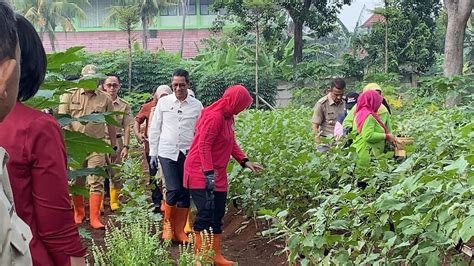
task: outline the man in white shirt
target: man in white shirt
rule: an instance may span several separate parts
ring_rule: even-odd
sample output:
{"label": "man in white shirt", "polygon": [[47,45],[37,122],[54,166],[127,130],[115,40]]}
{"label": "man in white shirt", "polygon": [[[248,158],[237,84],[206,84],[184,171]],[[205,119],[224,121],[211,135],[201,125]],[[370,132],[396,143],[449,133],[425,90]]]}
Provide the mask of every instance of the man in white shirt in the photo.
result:
{"label": "man in white shirt", "polygon": [[193,139],[195,131],[195,124],[203,108],[202,103],[188,94],[189,82],[189,73],[183,69],[178,69],[173,73],[172,84],[173,94],[164,97],[159,100],[154,112],[149,131],[150,163],[152,167],[156,168],[159,159],[166,182],[166,198],[163,231],[162,238],[172,240],[178,242],[189,241],[184,231],[190,205],[190,199],[189,192],[183,186],[184,161]]}

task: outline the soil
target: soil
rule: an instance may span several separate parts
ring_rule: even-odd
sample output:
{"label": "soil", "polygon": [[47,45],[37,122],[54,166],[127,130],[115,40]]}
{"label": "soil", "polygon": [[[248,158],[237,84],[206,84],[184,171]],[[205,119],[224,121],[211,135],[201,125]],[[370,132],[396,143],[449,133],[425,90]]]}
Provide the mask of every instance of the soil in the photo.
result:
{"label": "soil", "polygon": [[[234,208],[230,208],[224,218],[224,230],[222,244],[222,253],[230,260],[237,262],[239,266],[272,265],[286,265],[286,258],[285,254],[278,255],[282,249],[283,243],[276,241],[270,241],[270,239],[262,236],[260,232],[264,230],[264,226],[260,223],[255,222],[253,218],[244,216],[242,212]],[[94,230],[89,227],[88,221],[79,226],[91,234],[92,239],[83,238],[83,244],[89,248],[88,260],[92,262],[91,250],[92,240],[98,245],[104,247],[104,240],[105,230]],[[102,221],[106,223],[109,217],[114,215],[107,204],[108,198],[104,200],[105,213],[102,217]],[[172,258],[176,259],[180,253],[177,245],[172,245],[169,250]]]}

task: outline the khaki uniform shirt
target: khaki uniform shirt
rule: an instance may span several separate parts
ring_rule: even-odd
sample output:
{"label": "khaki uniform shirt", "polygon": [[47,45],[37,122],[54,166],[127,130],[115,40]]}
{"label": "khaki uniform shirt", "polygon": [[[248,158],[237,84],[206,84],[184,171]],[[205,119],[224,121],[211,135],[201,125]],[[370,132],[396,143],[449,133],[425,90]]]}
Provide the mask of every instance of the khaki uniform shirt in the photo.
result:
{"label": "khaki uniform shirt", "polygon": [[28,225],[21,220],[17,215],[14,208],[13,194],[11,188],[6,166],[8,156],[3,148],[0,147],[0,265],[33,265],[29,248],[29,244],[32,238],[32,234]]}
{"label": "khaki uniform shirt", "polygon": [[[112,102],[112,101],[104,92],[97,90],[92,93],[86,93],[85,89],[79,88],[81,89],[74,89],[67,93],[61,96],[61,103],[58,110],[58,114],[68,114],[75,118],[96,113],[102,113],[115,111]],[[73,122],[69,127],[70,130],[80,132],[94,138],[104,139],[106,131],[105,132],[106,123],[90,122],[85,125],[78,122]]]}
{"label": "khaki uniform shirt", "polygon": [[125,101],[119,97],[117,97],[117,98],[114,102],[113,100],[113,105],[114,111],[126,113],[124,114],[116,115],[115,117],[117,122],[122,125],[120,126],[122,127],[116,127],[116,131],[118,136],[123,136],[124,132],[124,128],[133,124],[134,120],[131,114],[131,108],[129,104]]}
{"label": "khaki uniform shirt", "polygon": [[338,116],[344,113],[345,106],[344,101],[337,103],[332,100],[332,98],[326,95],[317,102],[314,107],[314,113],[312,119],[312,123],[319,124],[320,128],[321,136],[332,137],[334,133],[334,127],[336,123],[336,120]]}

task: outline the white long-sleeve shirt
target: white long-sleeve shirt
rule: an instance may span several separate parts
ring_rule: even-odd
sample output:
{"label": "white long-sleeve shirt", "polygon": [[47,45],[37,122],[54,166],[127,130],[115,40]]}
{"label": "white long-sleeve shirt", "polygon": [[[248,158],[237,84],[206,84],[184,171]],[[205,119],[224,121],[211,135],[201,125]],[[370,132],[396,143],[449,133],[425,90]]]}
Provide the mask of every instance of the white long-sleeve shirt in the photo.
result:
{"label": "white long-sleeve shirt", "polygon": [[178,160],[180,150],[184,153],[190,148],[194,135],[196,122],[203,108],[202,102],[188,95],[184,101],[179,101],[173,93],[162,98],[160,98],[155,109],[151,123],[148,136],[149,136],[150,156],[158,156],[176,161]]}

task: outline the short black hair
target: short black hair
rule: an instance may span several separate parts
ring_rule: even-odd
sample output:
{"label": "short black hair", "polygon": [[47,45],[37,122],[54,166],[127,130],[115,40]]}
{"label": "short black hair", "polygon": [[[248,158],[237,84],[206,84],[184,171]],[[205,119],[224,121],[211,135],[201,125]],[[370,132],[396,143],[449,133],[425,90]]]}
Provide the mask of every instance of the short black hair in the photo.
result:
{"label": "short black hair", "polygon": [[173,77],[177,76],[182,77],[184,77],[187,84],[188,83],[189,85],[189,72],[184,69],[179,68],[181,69],[176,69],[173,74]]}
{"label": "short black hair", "polygon": [[18,42],[17,31],[17,26],[15,20],[15,16],[13,11],[9,4],[1,0],[0,1],[0,35],[2,39],[0,42],[0,60],[2,61],[5,59],[11,59],[15,58],[16,47]]}
{"label": "short black hair", "polygon": [[119,74],[112,73],[106,74],[107,78],[102,81],[106,82],[104,81],[109,77],[116,77],[118,80],[120,84],[122,84],[122,80],[121,79],[118,75]]}
{"label": "short black hair", "polygon": [[331,88],[336,88],[341,90],[345,89],[346,85],[346,81],[345,83],[344,79],[340,78],[336,78],[331,81]]}
{"label": "short black hair", "polygon": [[31,23],[24,17],[22,15],[16,14],[18,33],[18,37],[21,50],[21,75],[19,89],[18,100],[23,102],[31,98],[36,94],[44,80],[47,68],[47,59],[45,51],[37,32]]}
{"label": "short black hair", "polygon": [[105,81],[105,79],[98,79],[96,82],[97,87],[102,86],[103,86],[103,85]]}

